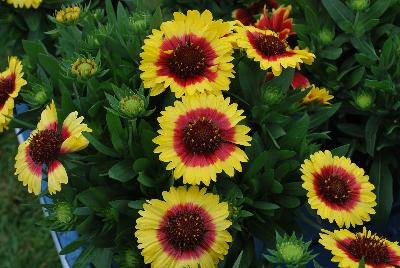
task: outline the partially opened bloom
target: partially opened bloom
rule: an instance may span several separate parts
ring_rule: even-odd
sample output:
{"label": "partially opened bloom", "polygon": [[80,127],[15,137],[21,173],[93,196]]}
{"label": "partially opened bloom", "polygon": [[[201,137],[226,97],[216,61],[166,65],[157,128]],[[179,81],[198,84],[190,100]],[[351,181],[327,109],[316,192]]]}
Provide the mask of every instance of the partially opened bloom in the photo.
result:
{"label": "partially opened bloom", "polygon": [[291,84],[291,87],[294,89],[299,89],[303,90],[309,87],[310,87],[310,85],[309,81],[306,76],[305,76],[301,73],[299,71],[295,71]]}
{"label": "partially opened bloom", "polygon": [[188,188],[183,186],[178,188],[173,187],[168,191],[163,192],[163,200],[152,199],[147,202],[139,213],[141,217],[137,219],[135,236],[138,240],[139,245],[146,264],[151,263],[151,267],[168,267],[173,268],[188,267],[195,268],[200,267],[205,268],[216,267],[218,262],[223,256],[227,254],[229,247],[228,242],[232,242],[232,238],[227,230],[231,223],[228,219],[229,214],[228,203],[224,202],[219,202],[219,196],[206,192],[206,188],[200,189],[194,185]]}
{"label": "partially opened bloom", "polygon": [[256,21],[254,17],[256,15],[260,14],[262,11],[264,7],[268,9],[269,8],[276,8],[280,5],[274,0],[261,0],[250,4],[249,6],[242,8],[235,9],[232,13],[232,17],[240,22],[245,25],[253,25]]}
{"label": "partially opened bloom", "polygon": [[60,23],[68,23],[73,22],[78,20],[80,16],[81,10],[79,6],[68,6],[70,7],[61,8],[63,9],[57,11],[55,15],[56,21]]}
{"label": "partially opened bloom", "polygon": [[78,151],[87,147],[89,142],[82,134],[82,132],[91,132],[92,130],[82,123],[84,117],[79,117],[77,112],[70,113],[65,119],[61,128],[58,125],[57,113],[54,101],[52,101],[41,114],[41,118],[35,130],[33,130],[28,139],[19,146],[15,166],[16,170],[15,174],[18,175],[18,180],[24,183],[23,185],[28,187],[28,191],[37,195],[41,192],[41,184],[44,166],[45,165],[47,169],[48,189],[49,193],[53,194],[61,190],[61,184],[68,184],[68,176],[64,167],[58,159],[61,155]]}
{"label": "partially opened bloom", "polygon": [[221,20],[213,21],[211,12],[207,10],[200,14],[197,10],[189,10],[186,15],[178,12],[174,12],[174,20],[162,23],[159,30],[154,29],[151,34],[144,42],[143,51],[140,55],[142,59],[140,67],[141,75],[145,88],[150,88],[150,93],[152,96],[160,94],[169,87],[176,97],[180,97],[185,94],[192,95],[199,92],[206,92],[216,94],[223,90],[229,90],[230,78],[234,77],[233,64],[231,63],[233,50],[229,36],[232,32],[232,23],[224,22]]}
{"label": "partially opened bloom", "polygon": [[330,250],[333,255],[332,262],[338,263],[338,268],[358,268],[360,261],[364,258],[366,268],[394,268],[400,266],[400,248],[397,242],[391,242],[375,234],[363,227],[363,231],[355,234],[346,229],[336,230],[332,232],[325,230],[320,235],[319,243],[323,245],[325,249]]}
{"label": "partially opened bloom", "polygon": [[251,26],[236,27],[237,35],[237,43],[238,47],[245,49],[248,57],[251,58],[260,63],[260,67],[264,70],[271,68],[274,75],[279,76],[284,68],[293,68],[298,67],[300,63],[310,64],[314,61],[315,55],[305,50],[296,49],[291,49],[285,40],[280,38],[275,32],[268,30],[264,30]]}
{"label": "partially opened bloom", "polygon": [[355,165],[349,158],[343,157],[333,156],[329,150],[324,152],[320,151],[315,153],[301,165],[302,179],[304,182],[302,186],[307,190],[308,201],[312,208],[317,210],[317,214],[331,222],[335,221],[339,227],[345,226],[347,227],[364,224],[362,223],[370,220],[370,214],[375,214],[376,197],[372,190],[374,189],[374,185],[370,183],[368,175],[364,175],[364,170]]}
{"label": "partially opened bloom", "polygon": [[314,85],[311,85],[311,89],[305,97],[304,96],[303,103],[306,104],[313,102],[316,102],[322,104],[330,104],[330,102],[329,101],[335,97],[331,95],[330,95],[328,90],[325,88],[319,88]]}
{"label": "partially opened bloom", "polygon": [[246,162],[248,159],[246,155],[237,145],[250,146],[249,142],[252,138],[246,134],[251,130],[246,126],[237,124],[246,117],[242,116],[243,110],[237,110],[237,104],[230,104],[230,98],[224,99],[222,95],[217,96],[202,94],[201,95],[187,96],[183,97],[181,101],[176,101],[173,107],[168,107],[162,112],[162,116],[158,118],[161,128],[158,132],[160,135],[153,140],[158,146],[155,150],[156,153],[161,153],[159,157],[161,161],[168,162],[167,169],[174,170],[173,174],[175,178],[183,177],[183,183],[198,184],[202,183],[209,185],[211,180],[216,181],[216,175],[223,171],[230,176],[234,176],[234,170],[242,171],[241,162]]}
{"label": "partially opened bloom", "polygon": [[13,113],[14,105],[14,100],[18,95],[21,87],[27,84],[26,80],[23,79],[22,65],[20,61],[15,57],[9,57],[8,62],[8,68],[4,72],[0,73],[0,133],[4,131],[8,124]]}
{"label": "partially opened bloom", "polygon": [[262,15],[261,15],[260,19],[256,22],[255,26],[260,29],[266,30],[270,30],[276,32],[281,40],[286,39],[290,35],[296,34],[293,30],[293,19],[289,17],[292,9],[290,5],[286,7],[281,5],[278,9],[273,9],[270,17],[266,9]]}
{"label": "partially opened bloom", "polygon": [[31,8],[31,7],[36,9],[37,8],[38,8],[42,1],[43,0],[7,0],[8,5],[9,4],[11,4],[15,7],[13,8]]}

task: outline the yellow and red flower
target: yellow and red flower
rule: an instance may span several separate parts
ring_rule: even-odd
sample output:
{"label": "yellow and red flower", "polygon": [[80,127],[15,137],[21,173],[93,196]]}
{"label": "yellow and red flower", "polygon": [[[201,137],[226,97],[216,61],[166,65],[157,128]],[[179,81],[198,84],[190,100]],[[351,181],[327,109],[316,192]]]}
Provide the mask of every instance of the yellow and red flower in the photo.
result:
{"label": "yellow and red flower", "polygon": [[13,114],[14,104],[14,99],[18,96],[19,92],[23,86],[27,84],[26,80],[23,79],[23,67],[21,62],[15,57],[9,57],[8,62],[8,68],[4,72],[0,73],[0,133],[4,131],[7,127],[8,123],[10,122],[10,118]]}
{"label": "yellow and red flower", "polygon": [[281,6],[277,9],[272,10],[271,16],[269,16],[268,11],[264,9],[264,14],[261,15],[260,19],[256,22],[255,26],[260,29],[265,30],[270,30],[278,33],[280,39],[283,40],[289,36],[295,34],[293,30],[293,19],[289,17],[291,12],[292,8],[290,5],[286,7],[285,6]]}
{"label": "yellow and red flower", "polygon": [[338,263],[338,268],[358,268],[362,258],[364,258],[366,268],[394,268],[400,266],[400,247],[397,242],[391,242],[382,237],[380,237],[363,227],[363,231],[355,234],[346,229],[336,230],[332,232],[325,230],[320,235],[319,243],[323,245],[326,249],[331,251],[333,255],[332,262]]}
{"label": "yellow and red flower", "polygon": [[142,59],[140,67],[139,67],[142,72],[141,77],[146,88],[150,88],[150,93],[152,96],[160,94],[169,87],[176,96],[180,97],[185,94],[192,95],[199,92],[204,92],[217,94],[223,90],[229,90],[230,78],[234,77],[232,59],[233,49],[230,36],[233,30],[232,23],[224,22],[222,20],[214,21],[211,12],[207,10],[200,14],[197,10],[189,10],[186,15],[178,12],[174,12],[174,20],[162,23],[159,30],[153,30],[151,35],[144,42],[143,51],[140,55]]}
{"label": "yellow and red flower", "polygon": [[335,97],[331,95],[330,95],[328,90],[325,88],[319,88],[314,85],[311,85],[311,89],[305,97],[304,96],[303,102],[304,104],[308,104],[312,102],[316,102],[322,104],[330,104],[330,102],[329,101]]}
{"label": "yellow and red flower", "polygon": [[208,186],[211,180],[216,181],[216,175],[223,171],[230,176],[234,176],[234,170],[242,172],[241,162],[246,162],[248,159],[245,153],[237,145],[250,146],[249,142],[252,138],[246,134],[251,130],[246,126],[237,124],[246,117],[242,115],[243,110],[237,110],[237,104],[230,104],[230,98],[224,99],[222,95],[217,96],[202,94],[200,95],[186,96],[180,101],[176,101],[173,107],[168,107],[162,112],[162,116],[158,118],[161,129],[158,131],[159,135],[153,141],[159,146],[155,149],[155,153],[160,153],[159,157],[161,161],[168,162],[167,169],[174,170],[173,174],[175,178],[183,177],[183,183],[198,184],[203,183]]}
{"label": "yellow and red flower", "polygon": [[163,191],[163,200],[152,199],[147,202],[139,213],[141,217],[137,219],[135,236],[138,240],[139,247],[142,251],[146,265],[151,263],[151,267],[168,267],[172,268],[189,267],[193,268],[198,267],[205,268],[216,267],[219,260],[223,258],[227,253],[229,248],[228,242],[232,242],[232,238],[227,230],[231,223],[228,219],[229,215],[228,204],[225,202],[219,202],[219,196],[206,192],[206,188],[200,189],[194,185],[188,188],[184,186],[177,188],[172,187],[169,191]]}
{"label": "yellow and red flower", "polygon": [[280,38],[275,32],[268,30],[264,30],[251,26],[236,27],[237,46],[246,50],[247,56],[252,59],[260,63],[260,68],[267,71],[270,67],[275,76],[279,76],[284,68],[293,68],[298,67],[300,63],[310,64],[314,61],[315,55],[305,50],[296,49],[291,49],[285,40]]}
{"label": "yellow and red flower", "polygon": [[64,121],[61,128],[59,129],[57,113],[54,101],[52,101],[41,114],[41,118],[35,130],[30,135],[28,139],[19,146],[15,166],[16,170],[15,174],[18,175],[18,180],[24,183],[23,185],[28,187],[28,191],[37,195],[41,192],[41,184],[44,165],[47,167],[48,190],[51,195],[61,190],[61,184],[68,184],[68,176],[64,167],[58,159],[61,155],[78,151],[87,147],[89,143],[87,139],[82,135],[82,132],[91,132],[92,130],[82,123],[84,117],[78,117],[78,112],[73,112],[68,115]]}
{"label": "yellow and red flower", "polygon": [[15,7],[13,8],[32,8],[30,7],[37,9],[41,3],[43,1],[41,0],[7,0],[8,5],[9,4],[11,4]]}
{"label": "yellow and red flower", "polygon": [[349,226],[361,225],[365,222],[370,221],[370,214],[375,214],[376,197],[372,190],[374,189],[374,185],[370,183],[368,175],[364,175],[364,170],[353,163],[349,158],[343,157],[333,156],[331,152],[326,150],[325,152],[320,151],[315,153],[301,165],[302,179],[304,182],[302,186],[307,190],[308,201],[312,209],[316,209],[318,214],[323,219],[328,219],[331,224],[334,220],[340,228],[344,225],[348,228]]}

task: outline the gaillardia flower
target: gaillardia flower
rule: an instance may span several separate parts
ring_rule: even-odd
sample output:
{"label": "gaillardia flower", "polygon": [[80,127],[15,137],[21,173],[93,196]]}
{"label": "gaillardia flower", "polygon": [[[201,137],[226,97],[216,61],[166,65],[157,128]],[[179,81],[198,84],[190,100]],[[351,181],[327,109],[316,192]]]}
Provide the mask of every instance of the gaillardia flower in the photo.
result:
{"label": "gaillardia flower", "polygon": [[165,22],[161,24],[160,30],[153,30],[151,35],[144,42],[143,51],[140,55],[142,59],[140,67],[139,67],[142,72],[141,76],[145,88],[150,88],[150,96],[158,95],[170,87],[171,90],[178,98],[185,94],[192,95],[198,92],[206,92],[216,94],[223,90],[229,90],[230,80],[234,75],[232,60],[233,48],[228,37],[232,32],[232,23],[224,22],[221,20],[213,21],[211,12],[207,10],[200,14],[197,10],[189,10],[186,15],[178,12],[174,12],[174,20]]}
{"label": "gaillardia flower", "polygon": [[265,10],[263,15],[260,18],[255,25],[258,29],[269,30],[276,32],[281,40],[286,39],[290,35],[296,34],[293,30],[293,19],[289,17],[291,12],[292,8],[290,5],[286,7],[281,5],[278,9],[273,9],[270,18],[269,16],[266,10]]}
{"label": "gaillardia flower", "polygon": [[9,4],[11,4],[15,7],[13,8],[31,8],[31,7],[36,9],[37,8],[38,8],[42,1],[43,0],[7,0],[8,5]]}
{"label": "gaillardia flower", "polygon": [[394,268],[400,266],[400,248],[397,242],[391,242],[382,237],[380,237],[363,227],[363,231],[355,234],[346,229],[336,230],[332,232],[325,230],[320,235],[319,243],[323,245],[326,249],[331,251],[333,255],[332,262],[337,262],[339,268],[358,268],[360,261],[364,258],[366,268]]}
{"label": "gaillardia flower", "polygon": [[216,267],[219,259],[223,259],[223,256],[227,254],[229,247],[228,242],[232,242],[232,238],[227,229],[232,223],[227,219],[229,215],[228,207],[228,203],[224,202],[219,202],[219,196],[206,192],[206,188],[200,189],[195,186],[188,187],[183,186],[178,188],[173,187],[168,191],[163,192],[163,200],[152,199],[147,202],[139,213],[141,217],[137,219],[135,236],[138,240],[139,248],[142,252],[146,264],[151,263],[151,267],[168,267],[172,268],[185,267],[198,267],[205,268]]}
{"label": "gaillardia flower", "polygon": [[78,112],[73,112],[68,115],[64,121],[60,129],[58,125],[57,113],[54,101],[52,101],[41,114],[41,118],[36,129],[32,132],[27,140],[19,146],[15,166],[16,170],[15,174],[18,175],[18,180],[23,182],[24,186],[28,185],[28,191],[37,195],[41,192],[41,184],[44,165],[47,167],[48,190],[51,195],[61,190],[61,183],[68,184],[68,177],[65,168],[57,158],[61,155],[78,151],[87,147],[89,143],[87,139],[82,135],[82,132],[91,132],[92,130],[82,123],[84,117],[78,117]]}
{"label": "gaillardia flower", "polygon": [[335,97],[331,95],[330,95],[328,90],[324,88],[319,88],[314,85],[311,85],[311,89],[305,97],[304,96],[303,103],[306,104],[313,102],[316,102],[322,104],[330,104],[330,102],[329,101]]}
{"label": "gaillardia flower", "polygon": [[71,66],[71,73],[79,77],[84,78],[92,76],[97,72],[97,64],[94,60],[90,59],[82,58],[78,58]]}
{"label": "gaillardia flower", "polygon": [[364,175],[364,170],[355,165],[349,158],[344,157],[332,156],[331,152],[326,150],[325,152],[320,151],[315,153],[301,165],[302,179],[304,182],[302,186],[308,191],[307,196],[312,209],[316,209],[318,214],[324,219],[328,219],[331,224],[334,220],[340,228],[344,225],[348,228],[351,224],[353,226],[363,224],[363,221],[370,221],[370,214],[375,214],[375,210],[372,208],[376,206],[376,195],[372,192],[374,185],[369,182],[368,175]]}
{"label": "gaillardia flower", "polygon": [[292,67],[293,68],[297,67],[300,63],[311,64],[316,56],[306,50],[295,49],[291,49],[285,40],[280,38],[275,32],[268,30],[264,30],[251,26],[236,27],[237,43],[238,47],[245,49],[249,58],[254,58],[255,61],[260,62],[261,69],[266,70],[270,68],[275,76],[279,76],[284,68]]}
{"label": "gaillardia flower", "polygon": [[237,110],[237,104],[230,104],[230,98],[224,99],[222,95],[217,96],[202,94],[200,95],[186,96],[182,98],[182,101],[176,101],[173,107],[168,106],[158,119],[161,129],[158,131],[159,135],[153,141],[159,146],[155,148],[155,153],[160,153],[160,161],[169,162],[166,169],[170,170],[174,169],[173,173],[175,178],[183,177],[183,183],[198,184],[203,183],[208,186],[211,180],[216,181],[216,174],[223,171],[230,176],[234,176],[234,170],[242,171],[241,162],[246,162],[248,159],[246,155],[237,145],[250,146],[249,142],[252,138],[246,134],[251,130],[246,126],[237,124],[245,118],[242,114],[244,110]]}
{"label": "gaillardia flower", "polygon": [[0,73],[0,133],[4,131],[8,124],[13,113],[14,105],[14,98],[16,98],[22,86],[26,85],[28,83],[23,78],[22,65],[20,61],[15,57],[9,57],[8,62],[8,68],[4,72]]}

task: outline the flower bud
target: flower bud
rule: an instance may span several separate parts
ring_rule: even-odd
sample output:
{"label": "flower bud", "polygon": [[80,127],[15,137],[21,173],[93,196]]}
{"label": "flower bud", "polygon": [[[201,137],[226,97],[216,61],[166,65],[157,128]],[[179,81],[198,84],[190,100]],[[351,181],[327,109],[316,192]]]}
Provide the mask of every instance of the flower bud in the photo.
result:
{"label": "flower bud", "polygon": [[356,11],[360,11],[365,9],[369,6],[370,2],[369,0],[350,0],[349,3],[350,8]]}
{"label": "flower bud", "polygon": [[266,103],[268,105],[274,105],[280,103],[286,95],[286,92],[281,89],[281,88],[273,86],[269,86],[265,87],[262,93],[262,98],[265,104]]}
{"label": "flower bud", "polygon": [[321,44],[326,45],[330,43],[331,43],[335,36],[335,35],[334,31],[328,28],[324,27],[324,29],[323,27],[319,33],[318,32],[318,37],[321,43]]}
{"label": "flower bud", "polygon": [[362,91],[357,92],[357,93],[354,98],[354,101],[357,107],[363,110],[366,109],[370,108],[372,106],[374,99],[374,97],[370,92],[361,90]]}
{"label": "flower bud", "polygon": [[132,117],[136,117],[145,111],[145,104],[144,99],[140,96],[136,94],[134,95],[128,96],[121,99],[119,104],[121,112],[127,116]]}
{"label": "flower bud", "polygon": [[81,10],[80,11],[80,7],[76,6],[70,6],[72,7],[67,7],[60,10],[56,12],[56,21],[60,23],[68,23],[76,21],[79,19]]}
{"label": "flower bud", "polygon": [[71,204],[67,202],[57,202],[54,207],[54,211],[55,217],[58,222],[63,224],[67,224],[71,222],[73,218],[73,208]]}
{"label": "flower bud", "polygon": [[303,254],[303,249],[302,245],[290,242],[285,242],[278,246],[278,251],[281,255],[282,256],[285,263],[296,263],[302,258]]}
{"label": "flower bud", "polygon": [[87,59],[79,58],[72,64],[71,71],[74,75],[84,78],[84,77],[88,77],[94,75],[97,71],[97,66],[96,62],[90,59]]}
{"label": "flower bud", "polygon": [[35,93],[34,98],[35,102],[39,104],[44,104],[48,99],[48,97],[44,88],[42,87]]}

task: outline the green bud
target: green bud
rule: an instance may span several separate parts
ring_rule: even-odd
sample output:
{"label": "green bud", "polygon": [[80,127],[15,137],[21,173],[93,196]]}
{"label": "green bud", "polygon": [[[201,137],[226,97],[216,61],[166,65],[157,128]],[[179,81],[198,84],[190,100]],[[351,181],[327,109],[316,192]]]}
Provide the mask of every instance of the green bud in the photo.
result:
{"label": "green bud", "polygon": [[329,28],[324,27],[318,34],[318,37],[321,43],[322,44],[326,45],[330,43],[331,43],[335,36],[335,35],[334,31],[329,29]]}
{"label": "green bud", "polygon": [[75,75],[83,78],[86,77],[94,75],[97,71],[97,66],[96,62],[90,59],[87,59],[79,58],[72,64],[71,68],[71,72]]}
{"label": "green bud", "polygon": [[73,208],[71,204],[67,202],[60,202],[56,203],[53,210],[55,215],[56,219],[59,223],[66,224],[70,223],[72,220],[74,215],[73,214]]}
{"label": "green bud", "polygon": [[265,256],[271,263],[284,264],[288,267],[297,267],[302,266],[308,263],[316,257],[309,249],[310,242],[305,243],[301,238],[297,238],[294,232],[290,237],[285,233],[283,237],[276,233],[276,250],[268,250],[271,254]]}
{"label": "green bud", "polygon": [[304,251],[303,253],[303,248],[302,246],[295,243],[287,242],[285,242],[278,246],[278,251],[282,256],[285,263],[296,263],[302,258]]}
{"label": "green bud", "polygon": [[138,19],[140,20],[130,20],[130,25],[133,31],[137,33],[143,32],[145,31],[147,27],[147,23],[146,20],[142,19]]}
{"label": "green bud", "polygon": [[140,96],[135,94],[135,95],[128,96],[121,99],[119,104],[121,112],[130,117],[136,117],[145,111],[145,104],[144,99]]}
{"label": "green bud", "polygon": [[34,100],[39,104],[43,104],[47,101],[48,97],[45,90],[43,88],[39,88],[41,89],[34,95]]}
{"label": "green bud", "polygon": [[354,100],[357,107],[364,110],[365,109],[367,109],[371,107],[374,101],[374,96],[370,93],[367,91],[362,91],[364,90],[360,91],[355,95]]}
{"label": "green bud", "polygon": [[368,0],[350,0],[349,3],[350,8],[356,11],[360,11],[366,9],[368,6],[369,8],[370,1]]}
{"label": "green bud", "polygon": [[272,86],[269,86],[265,87],[262,93],[262,98],[265,103],[269,105],[274,105],[279,103],[283,100],[286,95],[286,92],[281,89],[282,88]]}

